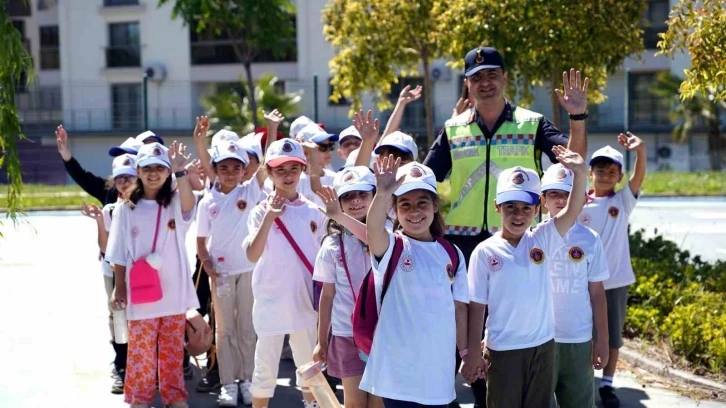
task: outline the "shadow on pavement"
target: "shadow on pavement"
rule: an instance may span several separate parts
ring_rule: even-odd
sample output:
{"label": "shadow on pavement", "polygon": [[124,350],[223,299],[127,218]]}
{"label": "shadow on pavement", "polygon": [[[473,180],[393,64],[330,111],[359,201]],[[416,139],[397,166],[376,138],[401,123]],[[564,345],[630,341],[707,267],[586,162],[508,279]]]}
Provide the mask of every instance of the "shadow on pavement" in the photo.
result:
{"label": "shadow on pavement", "polygon": [[[615,390],[617,395],[621,402],[621,407],[626,408],[647,408],[641,401],[650,400],[649,396],[641,389],[622,387],[617,387]],[[595,395],[596,405],[598,408],[602,408],[602,405],[599,399],[599,394],[596,387]]]}

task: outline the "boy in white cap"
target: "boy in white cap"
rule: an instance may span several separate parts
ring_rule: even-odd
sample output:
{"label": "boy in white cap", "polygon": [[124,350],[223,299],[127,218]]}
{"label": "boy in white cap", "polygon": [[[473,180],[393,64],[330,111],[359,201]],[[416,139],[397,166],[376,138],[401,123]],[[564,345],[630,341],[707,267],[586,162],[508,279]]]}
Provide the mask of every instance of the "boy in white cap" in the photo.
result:
{"label": "boy in white cap", "polygon": [[590,175],[593,180],[593,189],[589,193],[588,201],[579,220],[582,224],[591,228],[600,235],[607,258],[610,277],[604,282],[607,304],[609,347],[609,363],[604,367],[599,389],[600,396],[604,408],[617,408],[620,404],[612,385],[619,355],[619,349],[622,345],[622,331],[626,315],[628,286],[635,282],[630,256],[628,229],[629,218],[635,206],[646,172],[647,153],[645,143],[639,138],[630,132],[618,135],[618,143],[627,150],[636,152],[634,171],[629,181],[623,188],[616,192],[615,187],[623,178],[622,168],[624,163],[623,155],[614,148],[607,146],[594,152],[590,162]]}
{"label": "boy in white cap", "polygon": [[139,148],[144,144],[132,137],[128,137],[121,145],[112,147],[109,151],[109,156],[116,157],[125,154],[137,155]]}
{"label": "boy in white cap", "polygon": [[518,167],[503,170],[499,177],[495,202],[496,209],[502,218],[503,229],[477,246],[471,257],[468,274],[470,295],[468,350],[479,350],[485,311],[489,311],[484,342],[489,362],[488,370],[480,354],[473,352],[464,357],[463,375],[470,381],[487,376],[487,405],[518,408],[549,407],[551,403],[555,362],[555,330],[553,302],[546,262],[566,243],[562,239],[574,224],[584,203],[585,188],[587,169],[581,156],[557,145],[553,150],[559,162],[575,172],[572,192],[563,210],[533,231],[529,227],[539,211],[540,193],[540,178],[534,170]]}
{"label": "boy in white cap", "polygon": [[[248,405],[252,403],[252,396],[249,390],[251,384],[256,336],[252,323],[252,272],[254,266],[240,249],[241,242],[248,236],[247,223],[251,209],[256,205],[261,189],[259,183],[254,180],[241,185],[239,181],[249,160],[246,151],[232,138],[216,143],[212,151],[212,164],[216,177],[214,185],[201,200],[197,216],[197,253],[204,269],[213,281],[211,290],[216,318],[216,340],[220,379],[222,386],[218,400],[219,406],[236,406],[240,392],[244,403]],[[240,381],[238,389],[236,380]]]}
{"label": "boy in white cap", "polygon": [[347,160],[350,154],[361,146],[362,141],[362,137],[358,131],[355,127],[352,125],[342,131],[339,135],[339,147],[337,151],[340,158]]}
{"label": "boy in white cap", "polygon": [[289,134],[290,138],[295,139],[297,138],[298,134],[303,128],[309,124],[313,124],[316,123],[306,116],[300,116],[293,121],[290,125]]}
{"label": "boy in white cap", "polygon": [[[555,317],[555,342],[556,348],[555,397],[560,408],[594,407],[594,369],[602,369],[607,363],[609,354],[606,298],[603,283],[609,276],[605,254],[598,233],[576,222],[563,238],[566,245],[555,252],[547,263],[552,287]],[[547,169],[542,179],[542,203],[551,219],[564,209],[573,186],[574,173],[560,164],[555,164]],[[597,338],[592,345],[593,323],[596,327]]]}
{"label": "boy in white cap", "polygon": [[136,136],[136,141],[142,144],[159,143],[164,145],[163,139],[148,129],[147,131],[143,132]]}

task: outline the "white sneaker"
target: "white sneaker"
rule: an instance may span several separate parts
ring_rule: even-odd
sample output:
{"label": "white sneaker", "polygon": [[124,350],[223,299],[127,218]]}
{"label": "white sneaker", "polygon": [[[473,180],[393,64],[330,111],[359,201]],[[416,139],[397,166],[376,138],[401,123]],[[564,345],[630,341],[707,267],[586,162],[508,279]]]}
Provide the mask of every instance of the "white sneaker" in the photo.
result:
{"label": "white sneaker", "polygon": [[253,397],[250,391],[251,381],[247,380],[244,381],[239,383],[239,390],[242,395],[243,404],[246,405],[252,405],[253,399]]}
{"label": "white sneaker", "polygon": [[304,400],[303,399],[304,407],[305,408],[320,408],[320,407],[317,402],[317,401],[308,402]]}
{"label": "white sneaker", "polygon": [[238,389],[237,384],[233,383],[232,384],[222,385],[218,399],[218,405],[221,407],[236,407],[238,404]]}

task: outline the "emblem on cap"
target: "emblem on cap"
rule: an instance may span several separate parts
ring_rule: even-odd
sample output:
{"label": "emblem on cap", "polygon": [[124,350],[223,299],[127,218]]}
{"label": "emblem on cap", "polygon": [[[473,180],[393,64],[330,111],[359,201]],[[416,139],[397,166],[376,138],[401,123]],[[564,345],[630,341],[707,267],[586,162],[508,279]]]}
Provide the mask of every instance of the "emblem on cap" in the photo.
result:
{"label": "emblem on cap", "polygon": [[161,154],[161,149],[157,147],[155,147],[152,151],[152,155],[156,156],[160,156]]}
{"label": "emblem on cap", "polygon": [[292,152],[293,150],[293,145],[289,142],[286,141],[283,145],[282,147],[282,151],[288,153]]}
{"label": "emblem on cap", "polygon": [[475,63],[480,64],[484,61],[484,58],[481,54],[482,49],[477,49],[477,56],[475,59]]}
{"label": "emblem on cap", "polygon": [[131,162],[129,158],[128,157],[123,161],[122,165],[127,166],[131,164]]}
{"label": "emblem on cap", "polygon": [[565,179],[567,176],[567,171],[564,169],[559,169],[557,172],[557,176],[556,174],[557,179]]}
{"label": "emblem on cap", "polygon": [[584,250],[578,246],[574,246],[569,249],[568,254],[569,257],[572,261],[577,262],[581,262],[584,257]]}
{"label": "emblem on cap", "polygon": [[515,184],[519,185],[524,183],[525,179],[524,180],[524,176],[521,172],[517,172],[513,174],[512,181]]}
{"label": "emblem on cap", "polygon": [[344,176],[343,181],[344,182],[348,182],[354,179],[355,177],[355,175],[353,171],[348,171],[346,175]]}
{"label": "emblem on cap", "polygon": [[235,144],[230,144],[228,147],[228,151],[231,152],[236,152],[237,150],[237,148]]}
{"label": "emblem on cap", "polygon": [[534,247],[531,251],[530,249],[530,258],[532,262],[538,265],[543,263],[545,256],[543,251],[539,248]]}
{"label": "emblem on cap", "polygon": [[423,176],[423,172],[422,171],[419,167],[415,166],[412,166],[410,173],[410,176],[415,178],[419,178]]}

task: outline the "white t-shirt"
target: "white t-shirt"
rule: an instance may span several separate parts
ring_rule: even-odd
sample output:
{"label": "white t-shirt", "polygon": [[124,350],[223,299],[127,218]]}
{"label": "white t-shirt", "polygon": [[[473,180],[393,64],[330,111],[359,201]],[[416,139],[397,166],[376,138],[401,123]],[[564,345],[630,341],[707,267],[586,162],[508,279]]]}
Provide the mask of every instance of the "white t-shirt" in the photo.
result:
{"label": "white t-shirt", "polygon": [[[322,201],[312,189],[310,176],[306,173],[302,172],[299,182],[297,186],[296,191],[312,202],[320,207],[324,208],[324,204]],[[321,186],[333,186],[336,173],[326,168],[322,177],[321,175]],[[263,189],[265,196],[269,196],[273,190],[273,181],[268,177],[265,181]]]}
{"label": "white t-shirt", "polygon": [[635,277],[632,267],[630,255],[628,229],[629,219],[637,203],[637,196],[632,192],[628,182],[624,187],[610,197],[599,197],[590,196],[579,218],[580,223],[596,231],[600,236],[607,259],[610,278],[603,282],[606,290],[627,286],[635,282]]}
{"label": "white t-shirt", "polygon": [[361,284],[370,267],[370,254],[366,245],[357,238],[348,232],[344,232],[342,236],[345,249],[345,257],[351,280],[350,282],[343,265],[339,242],[341,234],[326,237],[318,254],[315,264],[314,280],[325,283],[334,283],[336,290],[333,302],[332,317],[332,332],[334,336],[353,337],[351,318],[355,303],[353,292],[358,296]]}
{"label": "white t-shirt", "polygon": [[[378,396],[428,405],[446,405],[456,397],[454,380],[456,340],[455,301],[468,303],[469,298],[464,257],[458,249],[459,265],[455,277],[450,277],[447,270],[452,263],[445,249],[438,242],[422,242],[403,236],[404,248],[379,313],[379,317],[371,351],[360,386],[363,390]],[[389,230],[389,248],[380,261],[372,259],[376,296],[380,305],[380,298],[385,272],[393,252],[394,236]]]}
{"label": "white t-shirt", "polygon": [[470,259],[468,276],[471,301],[487,305],[489,314],[486,324],[485,343],[488,348],[498,351],[522,349],[538,346],[554,338],[555,330],[553,303],[547,264],[555,252],[563,246],[564,242],[552,221],[544,221],[535,231],[526,231],[516,248],[510,245],[499,232],[478,245],[473,252]]}
{"label": "white t-shirt", "polygon": [[547,262],[552,287],[555,317],[555,341],[559,343],[581,343],[590,341],[592,337],[593,315],[588,286],[590,282],[600,282],[606,280],[609,276],[607,264],[601,242],[597,233],[579,223],[575,223],[563,238],[565,242],[565,246],[554,252]]}
{"label": "white t-shirt", "polygon": [[162,264],[159,271],[163,298],[156,302],[138,305],[130,303],[129,275],[133,262],[151,253],[157,217],[158,205],[154,200],[141,199],[132,211],[127,201],[115,208],[107,247],[106,260],[113,264],[126,266],[127,293],[129,300],[127,310],[127,320],[140,320],[182,314],[199,307],[199,303],[191,277],[192,273],[189,263],[185,243],[185,236],[194,218],[194,209],[190,213],[182,214],[179,193],[174,191],[171,203],[161,211],[156,251],[162,257]]}
{"label": "white t-shirt", "polygon": [[[288,334],[317,324],[317,313],[313,308],[313,300],[312,276],[280,230],[273,224],[268,235],[264,250],[253,271],[252,286],[254,296],[253,319],[255,330],[258,335],[271,335]],[[326,218],[314,204],[300,195],[296,201],[286,204],[284,213],[280,218],[311,264],[314,263],[324,235]],[[255,206],[249,217],[248,223],[249,235],[243,242],[241,250],[245,253],[262,222],[266,209],[266,202]]]}
{"label": "white t-shirt", "polygon": [[[226,270],[229,275],[235,275],[246,272],[251,272],[254,267],[253,263],[249,262],[246,255],[241,249],[242,242],[248,236],[248,229],[247,222],[251,211],[257,203],[261,189],[256,179],[252,179],[245,183],[237,186],[226,195],[215,188],[208,190],[199,204],[197,215],[197,237],[208,237],[206,246],[215,267]],[[221,263],[219,258],[224,259]]]}

